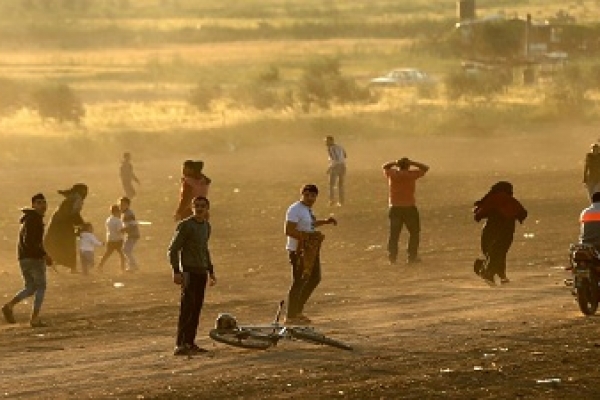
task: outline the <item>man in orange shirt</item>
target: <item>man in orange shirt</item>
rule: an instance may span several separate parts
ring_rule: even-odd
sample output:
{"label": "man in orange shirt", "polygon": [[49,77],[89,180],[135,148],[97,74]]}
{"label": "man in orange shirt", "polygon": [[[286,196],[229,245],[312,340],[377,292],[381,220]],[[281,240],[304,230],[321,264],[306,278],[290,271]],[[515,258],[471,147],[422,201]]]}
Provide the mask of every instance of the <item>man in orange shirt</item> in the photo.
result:
{"label": "man in orange shirt", "polygon": [[398,243],[402,227],[405,224],[409,232],[409,239],[407,251],[408,254],[407,263],[414,263],[419,262],[418,251],[420,236],[420,219],[415,199],[416,180],[425,175],[430,167],[420,162],[413,161],[405,157],[399,160],[388,162],[382,166],[384,174],[388,179],[389,189],[389,212],[390,228],[388,244],[388,253],[390,264],[396,264],[398,255]]}

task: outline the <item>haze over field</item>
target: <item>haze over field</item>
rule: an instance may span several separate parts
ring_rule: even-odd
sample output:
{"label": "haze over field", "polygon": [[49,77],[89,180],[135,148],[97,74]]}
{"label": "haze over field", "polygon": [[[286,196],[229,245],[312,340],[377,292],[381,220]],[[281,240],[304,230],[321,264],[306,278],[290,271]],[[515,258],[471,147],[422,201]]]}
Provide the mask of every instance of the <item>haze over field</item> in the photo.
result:
{"label": "haze over field", "polygon": [[[30,303],[15,308],[18,325],[0,324],[0,392],[7,398],[201,398],[344,398],[355,399],[504,398],[599,398],[596,371],[598,321],[581,316],[564,282],[569,244],[577,239],[579,213],[589,202],[581,181],[585,152],[600,137],[597,55],[581,49],[569,56],[569,66],[550,79],[524,84],[524,65],[514,65],[512,82],[495,90],[452,94],[452,77],[460,73],[463,55],[455,49],[457,12],[455,1],[329,0],[253,0],[218,3],[201,0],[15,0],[0,3],[0,201],[4,211],[0,216],[0,296],[7,301],[23,286],[15,252],[20,210],[35,192],[44,191],[50,204],[46,220],[62,198],[56,191],[84,181],[91,188],[82,213],[102,237],[109,207],[122,195],[118,171],[123,152],[130,151],[141,184],[132,206],[140,220],[152,223],[141,227],[142,238],[136,250],[142,268],[137,274],[120,274],[117,260],[87,277],[51,271],[43,315],[51,326],[33,331],[27,323]],[[339,226],[324,228],[323,280],[306,307],[316,329],[353,345],[353,353],[288,341],[261,353],[215,345],[206,335],[219,312],[231,312],[243,323],[268,323],[291,283],[283,230],[286,207],[298,199],[298,188],[311,181],[322,189],[314,210],[318,217],[336,216]],[[173,214],[179,198],[181,162],[200,158],[213,182],[210,189],[213,256],[219,284],[208,289],[198,336],[200,345],[211,350],[206,357],[176,358],[172,356],[180,290],[172,283],[166,250],[175,228]],[[507,265],[512,284],[490,289],[471,270],[479,252],[480,225],[472,221],[471,206],[498,180],[509,180],[531,216],[517,230]],[[417,185],[417,200],[422,217],[421,265],[389,265],[385,249],[388,231],[387,185],[380,165],[404,156],[429,164],[432,170]],[[600,3],[595,1],[513,0],[477,0],[477,15],[531,16],[538,21],[566,13],[585,26],[595,26],[600,16]],[[322,139],[330,134],[348,150],[347,205],[327,207],[327,152]],[[436,78],[432,87],[372,88],[369,80],[401,67],[421,69]],[[406,232],[401,232],[400,248],[406,246]]]}

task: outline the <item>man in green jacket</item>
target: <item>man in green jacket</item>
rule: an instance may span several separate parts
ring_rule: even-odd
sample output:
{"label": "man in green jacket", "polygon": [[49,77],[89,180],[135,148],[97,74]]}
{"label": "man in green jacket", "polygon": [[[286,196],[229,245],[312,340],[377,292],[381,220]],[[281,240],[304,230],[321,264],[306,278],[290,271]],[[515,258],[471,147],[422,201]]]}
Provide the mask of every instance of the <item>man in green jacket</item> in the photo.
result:
{"label": "man in green jacket", "polygon": [[207,219],[210,202],[206,197],[195,197],[192,201],[193,215],[180,222],[177,227],[168,250],[168,256],[173,272],[173,282],[181,287],[181,299],[176,344],[174,355],[192,355],[206,352],[207,350],[200,348],[195,342],[200,315],[203,304],[207,282],[212,286],[216,284],[216,277],[214,272],[208,245],[211,230],[211,226]]}

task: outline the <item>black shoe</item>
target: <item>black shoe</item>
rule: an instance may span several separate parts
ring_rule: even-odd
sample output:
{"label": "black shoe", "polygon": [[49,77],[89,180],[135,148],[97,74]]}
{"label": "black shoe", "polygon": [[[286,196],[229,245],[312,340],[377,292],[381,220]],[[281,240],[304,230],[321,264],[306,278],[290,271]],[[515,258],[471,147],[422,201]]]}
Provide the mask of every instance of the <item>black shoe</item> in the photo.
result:
{"label": "black shoe", "polygon": [[417,256],[412,256],[414,257],[409,257],[406,262],[408,264],[420,263],[421,261],[421,259]]}
{"label": "black shoe", "polygon": [[13,311],[11,307],[7,305],[5,305],[2,307],[2,311],[5,321],[10,324],[14,324],[16,323],[16,319],[14,317]]}
{"label": "black shoe", "polygon": [[175,347],[174,352],[174,356],[189,356],[191,355],[191,351],[189,346],[187,345],[181,345],[183,346],[179,346]]}
{"label": "black shoe", "polygon": [[474,262],[474,271],[477,275],[481,275],[481,273],[484,268],[485,260],[477,258]]}
{"label": "black shoe", "polygon": [[200,347],[196,344],[192,344],[192,345],[188,347],[190,355],[203,354],[210,352],[206,349]]}

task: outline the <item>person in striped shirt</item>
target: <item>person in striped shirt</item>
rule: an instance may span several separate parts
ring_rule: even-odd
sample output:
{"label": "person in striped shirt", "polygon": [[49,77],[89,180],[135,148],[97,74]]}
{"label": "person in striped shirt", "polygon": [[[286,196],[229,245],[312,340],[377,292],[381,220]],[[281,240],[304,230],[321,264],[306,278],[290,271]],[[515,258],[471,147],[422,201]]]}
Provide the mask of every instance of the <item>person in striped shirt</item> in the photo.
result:
{"label": "person in striped shirt", "polygon": [[[335,143],[333,136],[327,136],[325,142],[328,150],[329,160],[329,167],[326,172],[329,176],[329,202],[330,206],[336,205],[340,206],[344,204],[345,198],[345,189],[344,187],[346,171],[346,161],[347,155],[345,149],[341,146]],[[338,193],[337,201],[336,203],[335,189],[337,185]]]}

